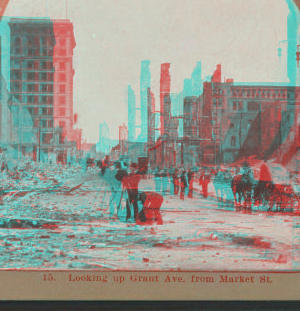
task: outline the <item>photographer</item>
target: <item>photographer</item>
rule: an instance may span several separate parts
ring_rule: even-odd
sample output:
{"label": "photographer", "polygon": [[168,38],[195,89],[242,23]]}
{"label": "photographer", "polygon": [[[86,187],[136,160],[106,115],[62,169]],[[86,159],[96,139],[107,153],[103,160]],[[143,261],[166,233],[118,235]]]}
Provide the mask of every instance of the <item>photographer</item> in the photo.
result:
{"label": "photographer", "polygon": [[122,183],[128,194],[128,201],[126,205],[127,212],[126,221],[130,219],[131,217],[131,213],[130,204],[132,204],[134,213],[134,218],[135,222],[137,222],[139,217],[138,205],[137,200],[138,202],[138,187],[141,177],[139,172],[138,171],[138,167],[136,163],[131,163],[130,167],[130,171],[131,171],[129,175],[123,177]]}

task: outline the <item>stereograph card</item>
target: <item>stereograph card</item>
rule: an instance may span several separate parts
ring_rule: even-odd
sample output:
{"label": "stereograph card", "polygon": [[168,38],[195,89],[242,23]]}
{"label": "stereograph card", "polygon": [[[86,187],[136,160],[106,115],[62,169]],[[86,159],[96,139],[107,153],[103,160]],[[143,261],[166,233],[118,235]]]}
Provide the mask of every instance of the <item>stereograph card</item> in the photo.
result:
{"label": "stereograph card", "polygon": [[1,255],[0,300],[299,300],[300,264],[300,85],[300,23],[300,0],[209,0],[164,0],[113,0],[0,0],[0,69],[1,73],[0,140],[0,251]]}

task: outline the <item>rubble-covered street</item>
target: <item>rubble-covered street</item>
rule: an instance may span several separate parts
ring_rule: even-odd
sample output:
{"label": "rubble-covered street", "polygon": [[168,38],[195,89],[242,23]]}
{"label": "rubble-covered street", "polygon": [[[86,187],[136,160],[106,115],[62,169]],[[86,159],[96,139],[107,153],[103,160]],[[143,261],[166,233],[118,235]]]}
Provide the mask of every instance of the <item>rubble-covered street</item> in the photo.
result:
{"label": "rubble-covered street", "polygon": [[[298,217],[282,213],[268,213],[256,211],[249,213],[235,211],[233,204],[217,202],[213,195],[213,186],[209,185],[210,198],[204,199],[197,190],[193,199],[187,198],[183,201],[171,195],[165,196],[161,211],[164,225],[137,225],[133,223],[126,223],[116,219],[110,220],[105,213],[110,194],[106,191],[106,182],[98,174],[85,172],[78,167],[62,169],[50,167],[47,169],[23,172],[22,183],[18,179],[6,178],[15,182],[11,187],[12,191],[6,194],[2,199],[0,225],[0,243],[2,268],[46,268],[62,269],[69,268],[80,269],[179,270],[266,270],[275,271],[296,269],[293,265],[293,254],[299,249],[294,236]],[[140,181],[140,189],[154,189],[154,180],[144,179]]]}

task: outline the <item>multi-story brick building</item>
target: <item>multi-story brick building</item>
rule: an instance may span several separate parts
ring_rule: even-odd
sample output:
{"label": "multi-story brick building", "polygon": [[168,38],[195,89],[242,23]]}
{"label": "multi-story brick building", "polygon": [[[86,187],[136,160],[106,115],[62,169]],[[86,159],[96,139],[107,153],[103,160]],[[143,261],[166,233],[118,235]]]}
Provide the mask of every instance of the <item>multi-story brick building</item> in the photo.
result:
{"label": "multi-story brick building", "polygon": [[289,158],[295,154],[299,145],[299,128],[298,124],[300,91],[299,87],[294,87],[271,84],[265,85],[234,84],[232,80],[225,83],[204,82],[203,105],[203,112],[201,126],[201,154],[203,161],[207,163],[232,162],[238,159],[255,155],[261,158],[267,158],[274,157],[285,163]]}
{"label": "multi-story brick building", "polygon": [[197,164],[200,160],[200,145],[201,139],[200,130],[202,106],[203,102],[201,96],[197,97],[198,96],[189,96],[184,98],[183,109],[184,113],[183,124],[183,135],[184,139],[183,148],[183,162],[186,164]]}
{"label": "multi-story brick building", "polygon": [[73,126],[73,77],[74,73],[72,61],[75,42],[72,23],[67,20],[30,19],[11,18],[8,23],[10,30],[10,86],[11,98],[9,104],[13,113],[19,132],[24,136],[21,130],[22,126],[29,133],[24,137],[12,140],[17,141],[24,154],[31,154],[36,161],[42,158],[46,160],[59,158],[64,163],[67,159],[67,153],[75,149],[66,141],[74,139]]}

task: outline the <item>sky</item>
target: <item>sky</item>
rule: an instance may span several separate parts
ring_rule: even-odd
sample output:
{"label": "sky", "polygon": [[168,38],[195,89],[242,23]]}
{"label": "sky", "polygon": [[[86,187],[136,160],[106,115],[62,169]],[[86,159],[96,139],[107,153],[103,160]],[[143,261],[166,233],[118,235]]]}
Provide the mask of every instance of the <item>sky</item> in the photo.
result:
{"label": "sky", "polygon": [[150,60],[152,90],[155,95],[157,111],[159,106],[159,93],[160,63],[171,62],[171,93],[177,93],[183,90],[183,79],[189,78],[198,61],[202,62],[203,76],[212,75],[216,64],[222,63],[222,77],[233,78],[235,82],[287,82],[284,67],[284,44],[281,64],[277,54],[279,42],[287,38],[286,20],[288,12],[286,1],[282,0],[140,0],[10,0],[4,16],[25,17],[42,17],[47,16],[53,19],[69,19],[73,22],[76,44],[74,51],[74,112],[79,115],[77,126],[84,130],[84,138],[91,142],[97,142],[99,138],[99,123],[106,121],[113,139],[118,139],[118,125],[127,124],[127,93],[128,85],[132,86],[136,96],[137,108],[140,104],[139,88],[140,80],[140,64],[142,60]]}

